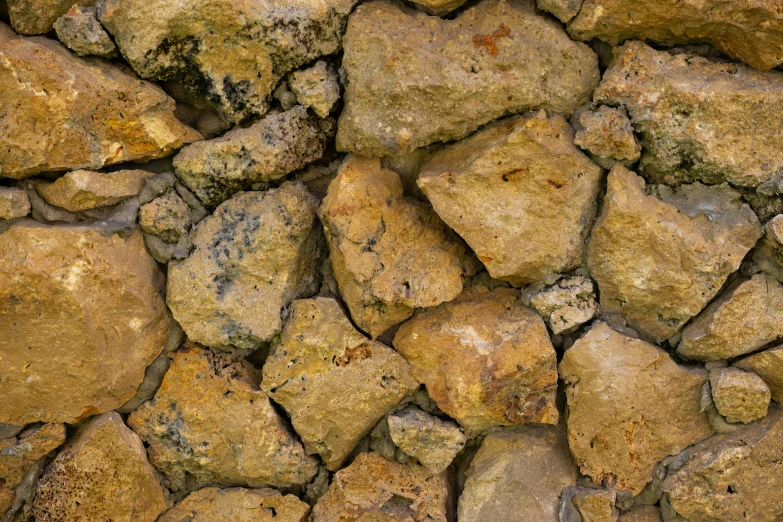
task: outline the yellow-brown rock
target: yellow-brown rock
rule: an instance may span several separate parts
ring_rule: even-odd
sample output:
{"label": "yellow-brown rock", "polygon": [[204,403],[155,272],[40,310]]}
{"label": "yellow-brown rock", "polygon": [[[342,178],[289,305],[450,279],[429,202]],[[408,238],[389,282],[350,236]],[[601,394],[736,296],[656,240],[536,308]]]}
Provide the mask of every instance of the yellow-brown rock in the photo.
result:
{"label": "yellow-brown rock", "polygon": [[764,236],[754,253],[754,261],[765,271],[774,277],[783,284],[783,213],[776,216],[767,222],[764,228]]}
{"label": "yellow-brown rock", "polygon": [[600,310],[595,293],[595,288],[593,283],[589,278],[582,275],[565,276],[548,287],[540,284],[533,285],[524,291],[529,296],[531,305],[547,323],[555,335],[571,333],[579,327],[599,314]]}
{"label": "yellow-brown rock", "polygon": [[632,510],[620,516],[617,522],[663,522],[659,508],[655,506],[644,506]]}
{"label": "yellow-brown rock", "polygon": [[465,445],[467,439],[455,422],[443,420],[417,408],[408,407],[387,417],[387,423],[390,437],[394,444],[407,455],[415,458],[423,465],[435,474],[445,471]]}
{"label": "yellow-brown rock", "polygon": [[169,243],[175,243],[186,236],[191,227],[192,221],[192,212],[190,206],[173,190],[168,190],[166,193],[141,206],[139,212],[139,226],[145,232],[152,234]]}
{"label": "yellow-brown rock", "polygon": [[578,492],[572,497],[571,501],[580,515],[583,522],[616,522],[619,516],[619,511],[615,508],[616,492],[612,490],[577,488]]}
{"label": "yellow-brown rock", "polygon": [[782,345],[751,355],[733,363],[734,367],[754,373],[760,377],[770,388],[772,399],[780,404],[783,403],[783,344]]}
{"label": "yellow-brown rock", "polygon": [[19,188],[5,187],[0,187],[0,220],[5,219],[5,220],[18,218],[26,216],[30,213],[31,205],[27,194],[25,190]]}
{"label": "yellow-brown rock", "polygon": [[471,437],[490,427],[532,423],[556,424],[559,418],[555,400],[557,384],[556,355],[543,320],[532,310],[522,305],[518,291],[505,288],[490,290],[483,286],[475,286],[466,290],[453,301],[419,313],[400,327],[394,339],[394,346],[411,364],[414,377],[424,384],[429,394],[441,410],[458,421],[465,429],[467,436]]}
{"label": "yellow-brown rock", "polygon": [[145,369],[162,351],[170,329],[163,296],[163,275],[145,249],[141,232],[136,231],[128,238],[103,235],[99,229],[85,226],[45,226],[29,220],[22,220],[0,235],[0,337],[3,347],[0,353],[0,394],[4,402],[0,412],[0,422],[21,425],[36,421],[73,423],[88,416],[117,408],[133,397],[144,378]]}
{"label": "yellow-brown rock", "polygon": [[576,133],[574,143],[600,158],[605,166],[612,161],[632,162],[638,160],[641,154],[641,145],[635,136],[633,127],[625,109],[609,107],[602,105],[596,110],[587,110],[581,113],[578,120],[580,128]]}
{"label": "yellow-brown rock", "polygon": [[468,0],[414,0],[415,4],[426,12],[437,15],[445,15],[463,5]]}
{"label": "yellow-brown rock", "polygon": [[10,22],[17,33],[28,35],[44,34],[52,30],[54,22],[74,5],[91,6],[95,4],[97,0],[7,0]]}
{"label": "yellow-brown rock", "polygon": [[233,488],[224,489],[213,487],[206,487],[190,494],[160,517],[157,522],[305,522],[311,507],[293,495],[283,495],[273,489],[255,489]]}
{"label": "yellow-brown rock", "polygon": [[549,12],[552,14],[562,22],[567,23],[577,15],[584,0],[536,0],[536,4],[538,9]]}
{"label": "yellow-brown rock", "polygon": [[489,126],[468,138],[439,150],[422,166],[418,184],[440,217],[468,243],[493,277],[519,285],[535,282],[548,275],[571,270],[583,263],[584,243],[595,215],[602,178],[602,169],[588,159],[573,143],[574,132],[561,115],[548,118],[543,111],[533,116],[506,119]]}
{"label": "yellow-brown rock", "polygon": [[718,368],[710,370],[710,382],[713,400],[718,411],[729,423],[748,423],[763,418],[767,413],[771,395],[770,389],[758,375],[735,368]]}
{"label": "yellow-brown rock", "polygon": [[138,195],[144,185],[145,180],[156,174],[140,170],[128,170],[106,173],[78,170],[66,174],[50,184],[40,183],[35,186],[37,193],[49,204],[74,212],[82,211],[116,204],[129,197]]}
{"label": "yellow-brown rock", "polygon": [[300,436],[308,453],[319,453],[329,470],[337,470],[359,442],[385,414],[407,395],[412,394],[418,387],[407,362],[395,351],[378,342],[370,340],[355,329],[334,299],[316,298],[295,301],[279,342],[264,364],[262,388],[289,413],[294,429]]}
{"label": "yellow-brown rock", "polygon": [[560,376],[565,381],[568,413],[568,433],[570,449],[582,471],[598,483],[604,483],[609,487],[638,494],[651,479],[653,468],[658,461],[710,436],[714,430],[700,407],[701,389],[708,376],[705,370],[678,366],[665,351],[644,341],[627,337],[614,331],[604,323],[599,323],[566,351],[559,368]]}

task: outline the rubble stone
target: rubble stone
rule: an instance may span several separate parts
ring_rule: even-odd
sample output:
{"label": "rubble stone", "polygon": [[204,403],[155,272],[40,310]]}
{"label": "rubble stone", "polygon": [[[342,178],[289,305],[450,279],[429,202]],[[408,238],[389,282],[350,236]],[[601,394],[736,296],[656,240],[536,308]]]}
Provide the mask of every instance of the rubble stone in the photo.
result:
{"label": "rubble stone", "polygon": [[552,285],[546,286],[535,292],[530,296],[531,305],[544,319],[555,335],[566,334],[575,331],[578,327],[596,317],[601,312],[596,300],[595,289],[592,281],[587,277],[580,275],[563,277]]}
{"label": "rubble stone", "polygon": [[783,214],[779,214],[768,221],[764,228],[764,236],[754,253],[753,260],[766,272],[776,278],[779,282],[783,283]]}
{"label": "rubble stone", "polygon": [[76,4],[70,10],[54,22],[54,26],[58,39],[70,49],[80,56],[87,56],[92,55],[105,58],[111,58],[117,55],[116,46],[97,19],[97,13],[95,8],[85,8]]}
{"label": "rubble stone", "polygon": [[576,487],[575,494],[571,497],[571,501],[579,514],[583,522],[616,522],[619,517],[619,511],[615,508],[616,492],[613,490],[595,489]]}
{"label": "rubble stone", "polygon": [[465,436],[457,425],[451,422],[442,420],[417,408],[409,407],[401,411],[388,416],[387,420],[391,438],[395,445],[408,455],[416,458],[423,465],[436,474],[445,471],[464,446],[467,440]]}
{"label": "rubble stone", "polygon": [[273,489],[254,489],[234,488],[222,489],[214,487],[207,487],[192,493],[160,517],[157,522],[305,522],[310,509],[308,505],[293,495],[282,495]]}
{"label": "rubble stone", "polygon": [[584,0],[536,0],[537,7],[541,10],[546,11],[552,14],[562,22],[567,23],[577,15]]}
{"label": "rubble stone", "polygon": [[441,16],[449,13],[462,6],[467,0],[413,0],[413,3],[418,7],[428,13]]}
{"label": "rubble stone", "polygon": [[186,236],[191,226],[191,209],[183,199],[174,190],[170,190],[163,195],[156,198],[140,207],[139,220],[140,228],[146,233],[155,235],[168,243],[176,243]]}
{"label": "rubble stone", "polygon": [[595,111],[588,110],[581,113],[578,121],[581,128],[576,132],[574,143],[601,159],[604,167],[611,167],[610,163],[614,161],[627,162],[633,162],[639,159],[641,155],[641,145],[635,136],[633,127],[624,108],[613,108],[602,105]]}
{"label": "rubble stone", "polygon": [[0,220],[4,219],[6,220],[24,217],[30,213],[31,207],[30,201],[25,190],[23,189],[8,187],[0,187]]}
{"label": "rubble stone", "polygon": [[79,170],[67,173],[52,183],[38,183],[35,187],[38,193],[48,204],[56,206],[72,212],[78,212],[113,205],[138,194],[144,185],[145,180],[154,176],[153,173],[140,170],[128,170],[106,173]]}
{"label": "rubble stone", "polygon": [[734,367],[750,372],[754,373],[760,377],[770,388],[772,399],[780,404],[783,403],[783,344],[749,356],[741,359],[733,363]]}
{"label": "rubble stone", "polygon": [[332,66],[323,61],[319,61],[312,67],[291,73],[288,83],[298,102],[305,107],[310,108],[321,118],[326,118],[340,98],[340,87],[338,75]]}
{"label": "rubble stone", "polygon": [[7,0],[8,13],[11,24],[16,32],[25,35],[32,35],[43,34],[51,31],[56,20],[74,5],[90,6],[95,4],[97,0]]}
{"label": "rubble stone", "polygon": [[713,399],[718,412],[730,423],[748,423],[763,418],[767,413],[771,395],[770,389],[758,375],[735,368],[720,368],[710,370],[710,381]]}
{"label": "rubble stone", "polygon": [[659,508],[655,506],[644,506],[632,510],[620,516],[617,522],[663,522]]}

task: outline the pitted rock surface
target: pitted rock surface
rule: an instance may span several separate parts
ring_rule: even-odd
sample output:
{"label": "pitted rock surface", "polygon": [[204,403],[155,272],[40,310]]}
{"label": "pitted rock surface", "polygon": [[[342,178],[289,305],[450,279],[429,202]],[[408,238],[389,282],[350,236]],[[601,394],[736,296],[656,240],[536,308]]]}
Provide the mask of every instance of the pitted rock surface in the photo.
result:
{"label": "pitted rock surface", "polygon": [[214,487],[207,487],[192,493],[160,517],[157,522],[305,522],[310,509],[308,505],[293,495],[283,495],[273,489],[255,489],[233,488],[222,489]]}
{"label": "pitted rock surface", "polygon": [[783,402],[783,344],[760,352],[741,359],[733,363],[734,367],[757,374],[769,386],[773,399],[781,405]]}
{"label": "pitted rock surface", "polygon": [[72,212],[78,212],[116,204],[130,197],[138,195],[144,185],[145,180],[154,176],[153,173],[140,170],[128,170],[106,173],[79,170],[70,172],[59,178],[51,184],[37,184],[35,188],[39,195],[48,203]]}

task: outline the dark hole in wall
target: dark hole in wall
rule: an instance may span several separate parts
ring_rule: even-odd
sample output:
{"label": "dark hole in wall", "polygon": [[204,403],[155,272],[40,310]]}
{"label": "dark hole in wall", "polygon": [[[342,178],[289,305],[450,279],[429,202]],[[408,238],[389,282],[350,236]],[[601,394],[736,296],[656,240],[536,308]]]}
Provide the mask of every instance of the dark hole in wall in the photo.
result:
{"label": "dark hole in wall", "polygon": [[8,9],[6,0],[0,0],[0,21],[4,22],[9,23]]}

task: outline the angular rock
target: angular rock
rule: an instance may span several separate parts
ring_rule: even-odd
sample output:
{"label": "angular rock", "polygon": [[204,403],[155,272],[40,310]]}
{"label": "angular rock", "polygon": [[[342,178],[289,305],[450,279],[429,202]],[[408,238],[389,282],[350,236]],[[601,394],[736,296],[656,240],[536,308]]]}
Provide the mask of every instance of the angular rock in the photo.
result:
{"label": "angular rock", "polygon": [[589,278],[581,275],[575,275],[562,278],[552,285],[544,287],[534,292],[530,298],[531,305],[547,323],[555,335],[566,334],[574,331],[580,326],[598,315],[600,311],[596,298],[594,284]]}
{"label": "angular rock", "polygon": [[175,191],[171,190],[141,206],[139,216],[139,226],[145,232],[156,236],[169,243],[175,243],[186,236],[191,226],[191,209],[183,199]]}
{"label": "angular rock", "polygon": [[776,216],[767,222],[764,228],[764,236],[754,253],[753,260],[765,271],[783,283],[783,213]]}
{"label": "angular rock", "polygon": [[441,16],[446,14],[462,6],[468,0],[413,0],[413,3],[419,8],[428,13]]}
{"label": "angular rock", "polygon": [[659,508],[655,506],[644,506],[632,510],[620,516],[617,522],[663,522]]}
{"label": "angular rock", "polygon": [[555,397],[557,385],[556,354],[543,321],[534,311],[522,305],[518,291],[504,288],[490,290],[483,286],[467,288],[457,299],[432,309],[422,311],[401,326],[394,338],[394,346],[411,364],[414,377],[424,384],[431,397],[442,411],[455,419],[463,426],[469,438],[488,428],[534,422],[556,424],[558,419]]}
{"label": "angular rock", "polygon": [[585,240],[596,213],[596,200],[601,187],[602,170],[573,145],[573,131],[560,114],[548,119],[543,111],[534,116],[505,119],[482,130],[469,138],[439,150],[422,166],[418,184],[440,217],[469,244],[494,278],[505,280],[515,285],[529,284],[552,274],[573,269],[582,264]]}
{"label": "angular rock", "polygon": [[624,108],[613,108],[602,105],[596,110],[587,110],[581,113],[578,120],[580,127],[575,136],[574,143],[598,157],[604,167],[610,167],[614,161],[627,162],[633,162],[639,159],[641,155],[641,145],[634,134],[634,129]]}
{"label": "angular rock", "polygon": [[638,494],[652,478],[651,474],[656,463],[711,435],[713,430],[706,416],[700,409],[701,387],[707,380],[707,372],[702,369],[682,367],[676,364],[664,350],[643,341],[627,337],[612,330],[604,323],[600,322],[566,351],[559,368],[560,374],[566,385],[569,442],[571,450],[582,471],[598,483],[604,483],[609,487]]}
{"label": "angular rock", "polygon": [[319,61],[313,66],[307,69],[296,71],[291,74],[288,82],[299,103],[305,107],[310,108],[321,118],[326,118],[340,98],[340,87],[338,74],[332,66],[323,61]]}
{"label": "angular rock", "polygon": [[180,123],[173,115],[174,101],[155,85],[138,80],[121,69],[102,61],[78,58],[60,44],[47,38],[29,38],[17,36],[8,26],[0,23],[0,55],[3,64],[0,70],[0,146],[4,151],[0,159],[0,177],[23,178],[42,172],[100,168],[107,165],[131,161],[144,161],[167,156],[185,144],[202,138],[198,132]]}
{"label": "angular rock", "polygon": [[48,203],[72,212],[77,212],[116,204],[129,197],[138,195],[144,185],[146,179],[154,177],[153,173],[140,170],[128,170],[106,173],[79,170],[70,172],[49,184],[40,183],[35,185],[39,195]]}
{"label": "angular rock", "polygon": [[770,389],[758,375],[735,368],[720,368],[710,370],[710,381],[713,399],[718,412],[730,423],[748,423],[763,418],[767,413],[771,395]]}
{"label": "angular rock", "polygon": [[489,0],[481,2],[450,20],[405,10],[397,5],[383,1],[373,1],[360,5],[350,18],[344,41],[345,49],[343,63],[347,76],[344,107],[338,126],[337,149],[367,156],[384,156],[400,154],[440,141],[460,139],[490,121],[505,115],[540,109],[569,114],[588,99],[599,79],[597,57],[586,45],[571,41],[556,22],[535,13],[532,1]]}
{"label": "angular rock", "polygon": [[70,10],[54,22],[54,26],[58,39],[70,49],[80,56],[87,56],[92,55],[105,58],[111,58],[117,55],[116,47],[114,43],[98,21],[96,9],[80,7],[77,3]]}
{"label": "angular rock", "polygon": [[458,426],[454,422],[444,421],[417,408],[410,407],[387,417],[390,435],[395,445],[408,455],[413,457],[435,474],[445,471],[465,445],[467,439]]}
{"label": "angular rock", "polygon": [[13,219],[27,216],[30,213],[31,207],[30,201],[25,190],[17,188],[7,187],[0,187],[0,219]]}
{"label": "angular rock", "polygon": [[157,522],[305,522],[311,507],[293,495],[282,495],[273,489],[250,489],[236,488],[222,489],[214,487],[207,487],[192,493],[160,517]]}
{"label": "angular rock", "polygon": [[594,227],[588,247],[587,262],[593,278],[598,284],[603,312],[623,315],[629,325],[659,342],[672,336],[713,298],[731,273],[738,269],[743,258],[760,236],[760,226],[754,212],[739,200],[739,194],[727,186],[707,187],[698,183],[681,187],[676,193],[666,187],[649,187],[658,192],[658,197],[646,193],[643,179],[619,165],[610,171],[602,214]]}
{"label": "angular rock", "polygon": [[279,343],[264,365],[262,389],[288,412],[294,428],[301,438],[308,453],[319,453],[329,469],[335,471],[374,425],[405,396],[413,393],[419,386],[411,374],[409,365],[398,353],[382,344],[368,339],[354,328],[335,300],[324,298],[295,301],[289,318],[281,334]]}
{"label": "angular rock", "polygon": [[733,363],[734,367],[757,374],[767,384],[770,389],[772,399],[779,403],[783,403],[783,345],[781,345],[749,356]]}
{"label": "angular rock", "polygon": [[475,272],[474,264],[463,244],[448,234],[446,227],[429,207],[413,199],[404,197],[399,175],[382,168],[378,159],[368,159],[349,155],[330,185],[319,211],[331,252],[331,262],[342,296],[356,325],[374,337],[411,316],[415,307],[430,307],[452,299],[461,292],[465,278]]}
{"label": "angular rock", "polygon": [[268,486],[287,487],[306,484],[316,474],[317,462],[306,455],[302,446],[294,437],[263,391],[258,390],[259,374],[242,358],[230,353],[191,346],[174,354],[172,364],[153,400],[145,403],[129,416],[129,425],[149,446],[150,461],[168,478],[167,485],[178,490],[195,485],[215,484],[256,487]]}
{"label": "angular rock", "polygon": [[580,517],[582,522],[617,522],[619,515],[619,511],[615,508],[616,494],[615,490],[596,489],[592,489],[580,487],[573,487],[563,491],[563,500],[569,500]]}
{"label": "angular rock", "polygon": [[567,23],[577,15],[584,0],[536,0],[537,7],[541,10],[546,11],[552,14],[562,22]]}
{"label": "angular rock", "polygon": [[458,518],[460,522],[473,522],[527,520],[545,522],[559,522],[558,513],[559,498],[562,490],[575,484],[578,475],[576,466],[568,450],[565,431],[561,426],[546,427],[540,426],[491,433],[484,439],[468,470],[464,490],[459,499]]}
{"label": "angular rock", "polygon": [[236,195],[219,206],[212,215],[201,222],[193,233],[194,250],[186,260],[169,263],[167,302],[173,314],[191,340],[213,347],[233,346],[245,350],[256,349],[273,338],[282,328],[281,313],[296,297],[317,292],[316,269],[321,248],[320,230],[314,229],[316,202],[300,182],[288,183],[266,192],[245,192]]}
{"label": "angular rock", "polygon": [[51,31],[56,20],[74,5],[90,6],[95,4],[96,0],[7,0],[10,22],[17,33],[28,35],[44,34]]}
{"label": "angular rock", "polygon": [[31,508],[33,519],[38,522],[105,520],[116,522],[153,522],[169,506],[166,493],[157,480],[155,471],[148,461],[144,445],[137,435],[127,428],[117,413],[111,412],[95,417],[83,426],[47,469],[38,483],[36,496]]}
{"label": "angular rock", "polygon": [[137,231],[125,240],[117,235],[106,236],[97,228],[82,226],[47,226],[22,219],[0,235],[0,337],[3,341],[0,387],[3,405],[0,409],[0,422],[22,425],[36,421],[73,423],[85,417],[117,408],[132,397],[143,380],[145,369],[162,351],[170,329],[163,296],[163,276],[145,249],[141,233]]}
{"label": "angular rock", "polygon": [[251,127],[235,129],[218,138],[193,144],[184,148],[174,159],[174,166],[177,177],[208,206],[214,207],[241,190],[246,190],[256,183],[276,180],[322,157],[327,143],[334,134],[333,120],[322,120],[308,113],[304,107],[298,106],[286,112],[270,114]]}

